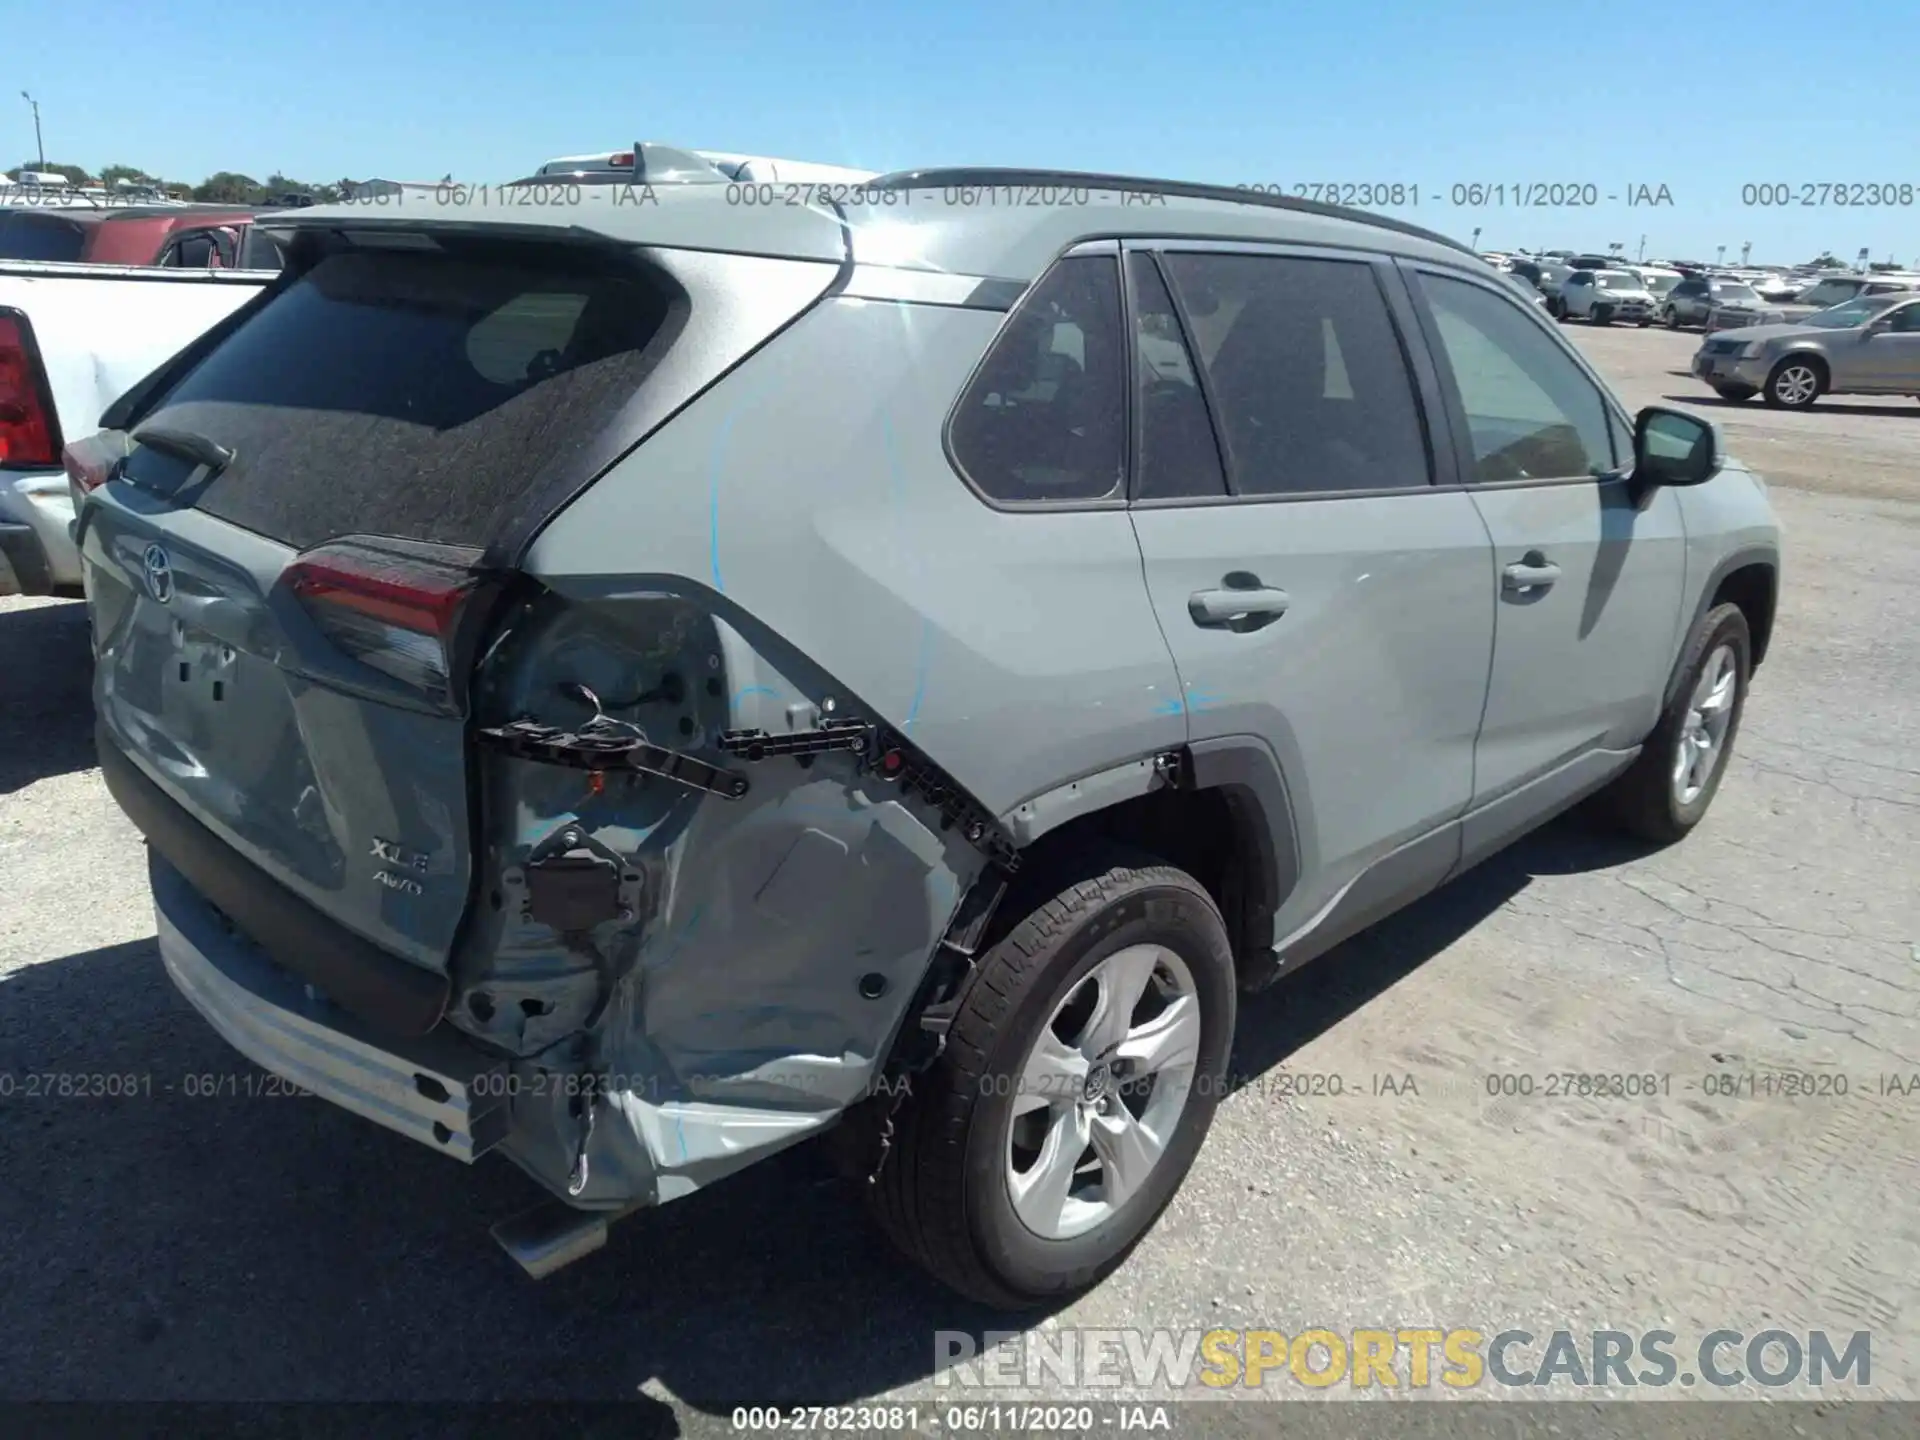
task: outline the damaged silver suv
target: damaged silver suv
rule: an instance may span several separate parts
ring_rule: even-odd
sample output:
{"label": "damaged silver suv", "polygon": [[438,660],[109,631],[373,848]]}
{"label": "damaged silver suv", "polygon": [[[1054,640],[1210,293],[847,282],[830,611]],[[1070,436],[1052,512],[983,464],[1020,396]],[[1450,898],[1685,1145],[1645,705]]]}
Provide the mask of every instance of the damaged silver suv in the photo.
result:
{"label": "damaged silver suv", "polygon": [[1643,835],[1675,841],[1711,803],[1773,623],[1779,544],[1764,491],[1699,419],[1655,408],[1632,420],[1556,329],[1463,247],[1383,217],[1208,187],[1056,173],[910,172],[792,206],[737,205],[725,186],[599,187],[538,206],[317,207],[270,219],[290,263],[272,287],[118,402],[76,466],[104,776],[148,843],[162,959],[179,989],[235,1047],[269,1070],[462,1162],[497,1150],[553,1196],[495,1233],[534,1275],[595,1249],[614,1216],[671,1200],[831,1127],[890,1237],[944,1281],[989,1303],[1017,1307],[1078,1291],[1116,1267],[1176,1193],[1225,1090],[1237,1001],[1591,793]]}

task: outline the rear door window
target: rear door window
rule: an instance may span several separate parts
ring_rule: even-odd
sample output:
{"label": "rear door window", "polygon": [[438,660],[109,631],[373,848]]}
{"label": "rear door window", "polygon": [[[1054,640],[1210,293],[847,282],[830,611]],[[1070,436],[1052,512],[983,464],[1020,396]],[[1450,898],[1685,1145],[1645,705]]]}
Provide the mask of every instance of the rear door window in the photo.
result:
{"label": "rear door window", "polygon": [[949,432],[952,453],[963,473],[986,498],[1007,505],[1103,499],[1120,495],[1125,469],[1125,369],[1116,257],[1084,254],[1057,261],[1013,311],[956,406]]}
{"label": "rear door window", "polygon": [[548,465],[587,445],[639,385],[671,308],[663,291],[634,268],[521,246],[473,257],[350,250],[323,259],[195,367],[141,423],[199,434],[233,450],[237,459],[198,492],[199,508],[261,534],[303,548],[352,532],[447,544],[484,546],[502,516]]}
{"label": "rear door window", "polygon": [[1409,370],[1372,266],[1368,262],[1271,255],[1174,253],[1163,262],[1191,331],[1222,433],[1235,492],[1242,495],[1313,494],[1426,487],[1430,480],[1426,443]]}
{"label": "rear door window", "polygon": [[82,258],[86,235],[84,227],[51,215],[29,212],[11,211],[0,215],[0,259],[31,261],[77,262]]}

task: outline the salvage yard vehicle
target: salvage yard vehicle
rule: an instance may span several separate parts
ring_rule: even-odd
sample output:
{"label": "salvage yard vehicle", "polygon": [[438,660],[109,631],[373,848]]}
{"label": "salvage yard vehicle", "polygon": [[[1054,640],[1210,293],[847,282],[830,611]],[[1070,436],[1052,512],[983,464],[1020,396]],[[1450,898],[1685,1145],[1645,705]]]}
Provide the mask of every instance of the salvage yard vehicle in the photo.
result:
{"label": "salvage yard vehicle", "polygon": [[1655,307],[1655,298],[1638,275],[1626,270],[1583,270],[1569,275],[1561,290],[1561,303],[1558,318],[1586,320],[1591,323],[1605,325],[1617,320],[1634,323],[1643,328],[1650,324]]}
{"label": "salvage yard vehicle", "polygon": [[1775,323],[1795,322],[1858,298],[1920,292],[1920,277],[1891,274],[1846,275],[1823,276],[1795,297],[1792,303],[1772,307],[1778,318]]}
{"label": "salvage yard vehicle", "polygon": [[[615,1216],[678,1198],[829,1127],[898,1248],[964,1294],[1012,1308],[1072,1295],[1113,1270],[1173,1199],[1226,1087],[1238,994],[1273,982],[1585,797],[1656,843],[1686,836],[1713,800],[1773,626],[1779,538],[1763,488],[1701,419],[1656,406],[1632,416],[1551,323],[1457,243],[1385,216],[1221,187],[1049,171],[937,170],[878,176],[866,188],[901,204],[740,207],[713,185],[665,187],[644,207],[596,185],[564,203],[392,214],[325,206],[273,217],[288,271],[108,412],[110,465],[78,520],[92,610],[99,759],[111,793],[147,839],[161,958],[174,983],[230,1043],[270,1071],[457,1160],[507,1156],[552,1196],[494,1233],[537,1276],[600,1246]],[[1073,194],[1076,204],[986,208],[968,197],[1009,190]]]}
{"label": "salvage yard vehicle", "polygon": [[80,561],[68,531],[75,514],[72,483],[61,461],[63,437],[90,434],[107,406],[207,328],[260,293],[272,276],[260,272],[0,260],[0,594],[72,591],[81,585]]}
{"label": "salvage yard vehicle", "polygon": [[1725,400],[1744,401],[1759,393],[1770,407],[1807,409],[1823,394],[1883,394],[1920,396],[1920,292],[1891,292],[1857,299],[1790,324],[1763,326],[1720,332],[1702,343],[1691,368]]}
{"label": "salvage yard vehicle", "polygon": [[1691,327],[1707,328],[1716,305],[1727,302],[1759,305],[1758,296],[1742,282],[1719,277],[1689,276],[1669,290],[1659,309],[1659,317],[1670,330]]}

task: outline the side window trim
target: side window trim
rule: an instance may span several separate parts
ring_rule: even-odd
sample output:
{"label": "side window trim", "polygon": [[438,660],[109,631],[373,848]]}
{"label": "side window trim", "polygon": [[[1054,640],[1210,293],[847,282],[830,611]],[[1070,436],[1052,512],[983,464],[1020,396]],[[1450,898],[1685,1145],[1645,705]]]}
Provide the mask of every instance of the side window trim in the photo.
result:
{"label": "side window trim", "polygon": [[[1220,419],[1220,406],[1208,368],[1201,363],[1195,344],[1193,324],[1183,299],[1167,274],[1158,247],[1124,246],[1123,267],[1136,253],[1155,270],[1171,303],[1183,346],[1208,418],[1227,491],[1225,497],[1214,497],[1213,504],[1243,498],[1236,472],[1236,463],[1226,442]],[[1137,345],[1129,347],[1129,396],[1132,404],[1139,382]],[[1130,502],[1137,502],[1137,474],[1130,473],[1128,491]],[[1169,497],[1175,499],[1200,497]],[[1136,463],[1129,468],[1137,471]]]}
{"label": "side window trim", "polygon": [[[1427,490],[1459,488],[1460,463],[1453,434],[1454,423],[1404,278],[1395,273],[1398,258],[1389,253],[1356,248],[1250,240],[1147,236],[1121,240],[1122,259],[1133,252],[1150,252],[1168,290],[1208,411],[1230,492],[1226,496],[1134,499],[1134,475],[1128,474],[1129,504],[1145,508],[1177,508],[1227,504],[1242,505],[1373,498],[1422,493],[1421,487],[1242,494],[1234,472],[1235,463],[1221,425],[1218,404],[1209,379],[1192,342],[1191,321],[1180,293],[1166,273],[1162,257],[1169,253],[1239,254],[1269,257],[1334,260],[1368,267],[1386,310],[1409,381],[1427,463]],[[1132,345],[1128,347],[1130,402],[1137,358]],[[1134,323],[1128,298],[1128,323]]]}
{"label": "side window trim", "polygon": [[[1501,300],[1526,317],[1567,354],[1600,398],[1607,424],[1610,452],[1620,432],[1634,434],[1634,422],[1584,355],[1564,339],[1556,326],[1542,319],[1537,307],[1524,305],[1473,273],[1423,261],[1401,260],[1403,278],[1428,347],[1433,351],[1436,366],[1445,353],[1436,318],[1415,277],[1424,273],[1443,279],[1469,283]],[[1548,487],[1581,484],[1621,484],[1629,479],[1632,457],[1613,454],[1614,468],[1605,476],[1572,476],[1483,482],[1471,479],[1476,469],[1468,438],[1469,431],[1462,401],[1455,386],[1444,386],[1444,404],[1450,420],[1458,475],[1467,488],[1481,490]]]}

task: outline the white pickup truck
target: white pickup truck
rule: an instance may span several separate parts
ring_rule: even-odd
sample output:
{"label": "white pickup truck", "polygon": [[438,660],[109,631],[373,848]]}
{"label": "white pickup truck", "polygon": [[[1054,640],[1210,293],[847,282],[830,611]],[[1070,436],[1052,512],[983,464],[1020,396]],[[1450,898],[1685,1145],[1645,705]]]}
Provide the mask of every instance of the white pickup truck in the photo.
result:
{"label": "white pickup truck", "polygon": [[0,261],[0,594],[68,592],[81,584],[78,560],[68,529],[75,511],[61,455],[64,443],[93,434],[107,406],[276,278],[271,272]]}

